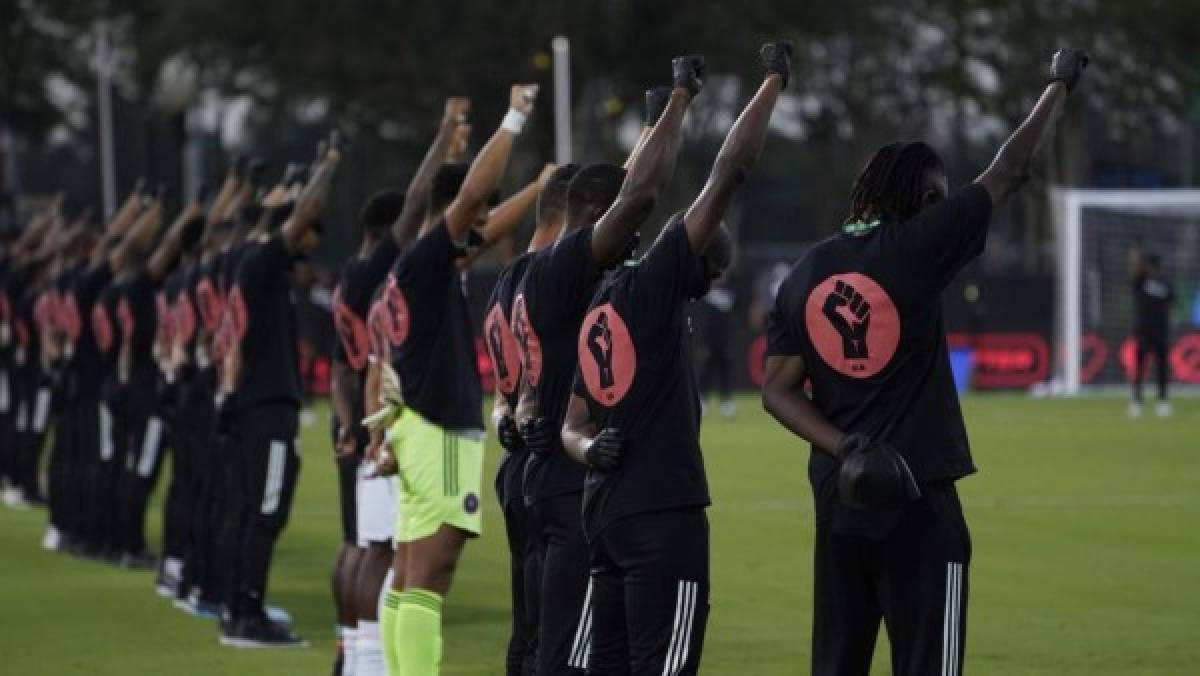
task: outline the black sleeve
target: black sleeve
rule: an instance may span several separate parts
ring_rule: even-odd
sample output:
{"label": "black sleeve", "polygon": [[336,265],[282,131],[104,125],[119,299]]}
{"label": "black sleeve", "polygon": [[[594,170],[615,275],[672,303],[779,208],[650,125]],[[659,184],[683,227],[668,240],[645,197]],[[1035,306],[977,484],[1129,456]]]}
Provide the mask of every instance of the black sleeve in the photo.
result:
{"label": "black sleeve", "polygon": [[895,229],[905,250],[906,260],[913,264],[912,274],[925,282],[931,289],[939,292],[944,289],[963,267],[983,251],[991,215],[991,197],[982,184],[972,183],[955,191],[947,199],[926,209],[912,219]]}
{"label": "black sleeve", "polygon": [[554,307],[562,299],[578,298],[580,294],[587,293],[596,280],[600,278],[602,271],[593,258],[591,250],[592,226],[577,228],[566,235],[554,245],[544,263],[539,277],[549,282],[539,286],[539,292],[542,296],[544,307]]}
{"label": "black sleeve", "polygon": [[429,232],[411,243],[401,255],[398,267],[398,282],[406,288],[418,279],[432,279],[437,276],[425,275],[421,271],[440,269],[451,270],[458,251],[450,236],[449,232],[443,221]]}
{"label": "black sleeve", "polygon": [[669,222],[664,231],[646,254],[636,269],[636,282],[640,288],[638,292],[638,312],[643,315],[667,316],[701,291],[706,280],[702,258],[692,250],[682,218]]}
{"label": "black sleeve", "polygon": [[112,281],[112,269],[106,261],[92,267],[82,274],[76,286],[75,291],[77,304],[84,306],[90,305],[104,288]]}
{"label": "black sleeve", "polygon": [[790,285],[785,284],[780,287],[779,293],[767,318],[767,327],[766,331],[767,339],[767,356],[791,356],[803,354],[805,344],[803,335],[799,335],[791,321],[793,314],[789,309],[793,306],[789,301],[791,296]]}
{"label": "black sleeve", "polygon": [[367,260],[365,266],[364,278],[369,286],[373,287],[383,281],[399,253],[399,249],[394,241],[390,236],[386,236],[376,246]]}

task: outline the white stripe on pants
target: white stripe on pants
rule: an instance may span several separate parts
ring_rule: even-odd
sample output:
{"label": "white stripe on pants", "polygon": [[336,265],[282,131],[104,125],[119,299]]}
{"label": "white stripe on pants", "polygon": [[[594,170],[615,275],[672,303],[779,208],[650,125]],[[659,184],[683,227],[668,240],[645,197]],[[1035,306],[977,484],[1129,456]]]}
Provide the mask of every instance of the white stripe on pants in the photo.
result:
{"label": "white stripe on pants", "polygon": [[674,676],[680,672],[687,662],[695,613],[695,608],[698,592],[698,582],[682,580],[678,582],[676,607],[671,638],[668,651],[664,663],[663,676]]}
{"label": "white stripe on pants", "polygon": [[946,590],[943,632],[942,676],[958,676],[959,672],[960,652],[961,600],[962,582],[962,563],[951,562],[947,564],[946,579]]}

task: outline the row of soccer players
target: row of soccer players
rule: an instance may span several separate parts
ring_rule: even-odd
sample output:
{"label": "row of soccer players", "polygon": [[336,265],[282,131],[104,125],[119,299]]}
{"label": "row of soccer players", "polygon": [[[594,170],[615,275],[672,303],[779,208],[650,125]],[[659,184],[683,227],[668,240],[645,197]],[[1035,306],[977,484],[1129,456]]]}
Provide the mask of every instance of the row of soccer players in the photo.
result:
{"label": "row of soccer players", "polygon": [[[672,62],[672,85],[647,92],[647,124],[625,164],[552,167],[524,191],[490,213],[485,202],[503,175],[513,143],[531,111],[535,90],[515,86],[508,115],[465,172],[443,164],[444,148],[465,121],[464,103],[451,99],[438,136],[403,199],[397,193],[379,193],[362,210],[366,234],[359,256],[344,269],[334,301],[340,344],[333,370],[338,455],[346,459],[342,493],[350,495],[351,467],[358,463],[356,537],[365,548],[345,547],[334,579],[343,625],[342,673],[377,673],[431,676],[440,669],[442,606],[466,541],[480,534],[484,421],[471,322],[460,276],[476,249],[512,229],[503,212],[537,206],[531,248],[505,268],[488,303],[483,334],[494,364],[498,392],[493,417],[505,453],[496,480],[512,559],[513,629],[507,656],[508,673],[640,673],[683,673],[697,669],[706,624],[708,585],[707,487],[698,443],[699,401],[692,372],[685,310],[731,262],[732,242],[720,224],[724,211],[758,155],[775,102],[789,75],[791,45],[774,42],[763,47],[764,82],[730,132],[703,192],[688,209],[671,218],[658,239],[634,266],[637,232],[672,176],[686,110],[702,88],[705,65],[701,56],[681,56]],[[352,423],[366,417],[368,430],[358,435]],[[395,526],[382,514],[393,499]]]}
{"label": "row of soccer players", "polygon": [[[721,224],[725,210],[759,154],[774,104],[790,76],[791,44],[776,41],[761,47],[764,80],[730,130],[699,196],[667,220],[658,237],[636,261],[637,234],[672,174],[686,109],[703,88],[704,59],[688,55],[672,61],[672,86],[647,92],[647,123],[625,166],[559,167],[542,184],[530,249],[504,269],[487,305],[484,329],[498,390],[492,417],[504,454],[496,481],[510,547],[513,627],[506,662],[508,674],[693,674],[698,672],[709,610],[708,488],[699,443],[700,410],[685,310],[731,262],[731,241]],[[813,247],[788,275],[771,315],[764,405],[783,425],[813,445],[810,470],[817,506],[813,671],[819,674],[867,674],[881,618],[892,636],[893,671],[900,674],[961,673],[970,542],[953,482],[974,471],[945,347],[939,296],[954,274],[982,252],[992,211],[1028,180],[1030,163],[1088,62],[1081,53],[1064,50],[1055,55],[1044,91],[1030,115],[974,183],[950,193],[941,159],[925,143],[890,143],[873,155],[854,185],[851,214],[839,234]],[[444,212],[431,212],[407,247],[365,243],[360,261],[343,277],[338,318],[346,365],[366,364],[353,382],[363,390],[370,438],[341,433],[342,453],[365,445],[369,477],[397,475],[393,565],[377,615],[369,592],[343,620],[358,623],[354,647],[381,645],[389,675],[429,676],[440,670],[442,607],[464,544],[480,532],[482,449],[481,390],[460,274],[474,240],[488,241],[484,203],[529,112],[514,90],[513,110],[476,159]],[[380,542],[359,567],[383,576],[389,549]],[[358,419],[346,395],[337,415],[345,422]],[[359,528],[379,514],[363,500]]]}
{"label": "row of soccer players", "polygon": [[[187,203],[163,235],[163,195],[148,195],[139,186],[97,235],[83,221],[67,224],[55,208],[37,217],[4,255],[6,352],[0,383],[5,386],[4,434],[20,443],[4,447],[14,474],[36,495],[36,456],[52,405],[55,415],[54,441],[49,466],[49,522],[43,546],[138,568],[159,567],[158,590],[185,610],[220,619],[222,642],[232,645],[298,643],[280,612],[269,618],[264,598],[273,545],[287,519],[299,464],[295,441],[302,394],[289,270],[295,259],[313,252],[321,232],[320,216],[341,152],[335,139],[323,145],[311,166],[293,166],[277,186],[263,186],[263,164],[237,162],[211,201],[199,195]],[[173,469],[166,501],[162,559],[147,549],[144,523],[147,504],[169,446]]]}

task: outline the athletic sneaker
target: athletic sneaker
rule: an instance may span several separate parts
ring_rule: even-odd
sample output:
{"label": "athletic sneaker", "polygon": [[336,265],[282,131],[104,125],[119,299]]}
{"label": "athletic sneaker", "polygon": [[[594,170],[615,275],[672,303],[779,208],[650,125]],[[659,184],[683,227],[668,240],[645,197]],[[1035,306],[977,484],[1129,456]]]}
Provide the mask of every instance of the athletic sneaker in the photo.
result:
{"label": "athletic sneaker", "polygon": [[49,551],[59,551],[62,545],[63,541],[62,535],[55,526],[48,524],[42,540],[42,549]]}
{"label": "athletic sneaker", "polygon": [[288,611],[280,607],[272,605],[265,605],[264,610],[268,619],[274,622],[285,625],[290,625],[292,621],[292,617]]}
{"label": "athletic sneaker", "polygon": [[308,642],[297,636],[285,625],[272,621],[266,617],[242,618],[231,623],[223,623],[220,643],[225,646],[243,648],[281,648],[308,647]]}
{"label": "athletic sneaker", "polygon": [[1159,418],[1166,418],[1171,416],[1173,411],[1170,402],[1164,400],[1157,403],[1156,409],[1156,413]]}
{"label": "athletic sneaker", "polygon": [[11,487],[3,489],[2,498],[4,505],[12,509],[23,511],[27,511],[31,508],[30,504],[25,501],[21,488]]}
{"label": "athletic sneaker", "polygon": [[194,594],[185,599],[178,598],[173,601],[172,605],[176,608],[194,617],[210,620],[217,620],[220,616],[220,609],[218,604],[202,600],[198,594]]}
{"label": "athletic sneaker", "polygon": [[1131,401],[1128,406],[1127,412],[1129,417],[1133,419],[1136,419],[1141,417],[1143,410],[1142,403],[1135,401]]}
{"label": "athletic sneaker", "polygon": [[720,408],[721,414],[724,418],[731,419],[735,417],[736,413],[736,404],[731,400],[726,400],[721,403]]}

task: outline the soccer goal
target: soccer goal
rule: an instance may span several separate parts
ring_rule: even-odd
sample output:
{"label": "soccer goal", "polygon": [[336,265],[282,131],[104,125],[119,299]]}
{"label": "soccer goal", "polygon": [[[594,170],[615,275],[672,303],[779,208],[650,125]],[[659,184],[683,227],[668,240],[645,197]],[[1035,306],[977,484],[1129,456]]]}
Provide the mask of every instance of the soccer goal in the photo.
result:
{"label": "soccer goal", "polygon": [[1051,383],[1051,393],[1067,395],[1116,389],[1127,383],[1136,359],[1131,334],[1135,317],[1130,270],[1130,250],[1136,247],[1159,258],[1166,277],[1174,286],[1176,297],[1170,316],[1169,372],[1173,383],[1200,384],[1200,190],[1184,189],[1109,190],[1061,189],[1052,192],[1056,237],[1057,272],[1055,380]]}

